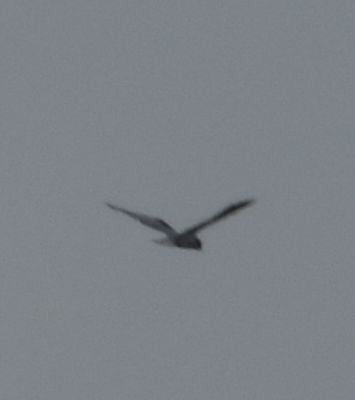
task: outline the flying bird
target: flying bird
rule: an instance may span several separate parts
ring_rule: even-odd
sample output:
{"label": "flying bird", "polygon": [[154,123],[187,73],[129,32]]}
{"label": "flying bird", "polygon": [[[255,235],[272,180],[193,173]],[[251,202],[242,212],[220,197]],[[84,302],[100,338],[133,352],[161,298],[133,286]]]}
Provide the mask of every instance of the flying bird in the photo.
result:
{"label": "flying bird", "polygon": [[251,206],[256,201],[252,199],[247,199],[245,200],[231,204],[210,217],[182,231],[177,231],[170,225],[160,218],[154,217],[139,213],[134,212],[107,202],[106,205],[111,209],[125,214],[138,221],[144,225],[161,232],[167,236],[153,241],[159,244],[169,246],[174,246],[180,248],[200,250],[202,249],[202,243],[197,234],[198,232],[219,221],[233,214],[238,212],[244,208]]}

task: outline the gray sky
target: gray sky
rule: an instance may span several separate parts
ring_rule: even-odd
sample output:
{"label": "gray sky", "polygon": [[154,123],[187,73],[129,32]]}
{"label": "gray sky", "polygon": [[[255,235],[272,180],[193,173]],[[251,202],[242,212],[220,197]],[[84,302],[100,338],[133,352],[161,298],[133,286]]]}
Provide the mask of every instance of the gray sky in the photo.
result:
{"label": "gray sky", "polygon": [[[222,399],[284,400],[288,399],[353,400],[355,391],[355,248],[354,244],[355,156],[355,5],[353,1],[304,0],[236,1],[80,0],[46,1],[2,0],[0,18],[0,175],[1,179],[0,360],[0,397],[7,400]],[[205,246],[202,252],[167,249],[151,242],[160,235],[104,207],[104,200],[164,218],[178,228],[191,224],[233,201],[254,195],[259,200],[255,206],[201,234]]]}

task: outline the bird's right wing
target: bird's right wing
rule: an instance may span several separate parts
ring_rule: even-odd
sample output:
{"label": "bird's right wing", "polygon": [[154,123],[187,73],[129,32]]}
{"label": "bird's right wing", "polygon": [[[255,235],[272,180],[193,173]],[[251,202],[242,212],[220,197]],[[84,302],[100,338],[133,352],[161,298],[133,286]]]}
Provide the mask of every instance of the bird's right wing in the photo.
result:
{"label": "bird's right wing", "polygon": [[233,214],[238,212],[243,209],[252,205],[256,201],[253,199],[247,199],[230,205],[226,207],[222,210],[215,214],[209,218],[181,232],[181,235],[186,235],[195,234],[199,231]]}
{"label": "bird's right wing", "polygon": [[124,208],[114,205],[110,203],[106,202],[106,205],[110,208],[115,211],[121,212],[125,214],[138,221],[144,225],[156,230],[160,231],[164,233],[169,237],[175,235],[176,231],[167,223],[163,220],[159,218],[153,217],[138,213],[130,211]]}

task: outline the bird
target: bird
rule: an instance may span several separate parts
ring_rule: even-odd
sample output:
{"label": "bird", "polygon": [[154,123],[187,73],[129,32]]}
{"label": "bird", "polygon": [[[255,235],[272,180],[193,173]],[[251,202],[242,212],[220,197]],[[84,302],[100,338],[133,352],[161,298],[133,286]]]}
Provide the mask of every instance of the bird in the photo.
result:
{"label": "bird", "polygon": [[232,203],[210,217],[196,224],[181,231],[177,231],[169,224],[162,219],[131,211],[125,208],[113,204],[109,202],[104,203],[111,209],[124,214],[138,221],[142,224],[153,229],[164,233],[166,237],[154,240],[155,243],[166,246],[187,249],[202,250],[202,242],[197,235],[198,232],[243,209],[250,206],[255,203],[255,199],[246,199],[236,203]]}

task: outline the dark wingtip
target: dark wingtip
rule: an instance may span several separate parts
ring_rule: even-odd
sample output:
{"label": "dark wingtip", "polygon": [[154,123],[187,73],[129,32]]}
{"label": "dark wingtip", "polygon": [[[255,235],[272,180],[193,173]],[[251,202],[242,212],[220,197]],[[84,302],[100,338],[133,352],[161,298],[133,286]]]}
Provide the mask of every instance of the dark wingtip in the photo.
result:
{"label": "dark wingtip", "polygon": [[226,210],[233,211],[237,211],[243,208],[249,207],[249,206],[253,205],[256,201],[257,200],[251,198],[249,199],[243,200],[238,202],[238,203],[233,204]]}
{"label": "dark wingtip", "polygon": [[254,204],[255,204],[256,200],[257,199],[251,198],[249,199],[247,199],[240,202],[237,204],[241,207],[245,207],[250,206]]}
{"label": "dark wingtip", "polygon": [[111,209],[116,210],[117,208],[117,207],[110,203],[105,201],[105,205]]}

